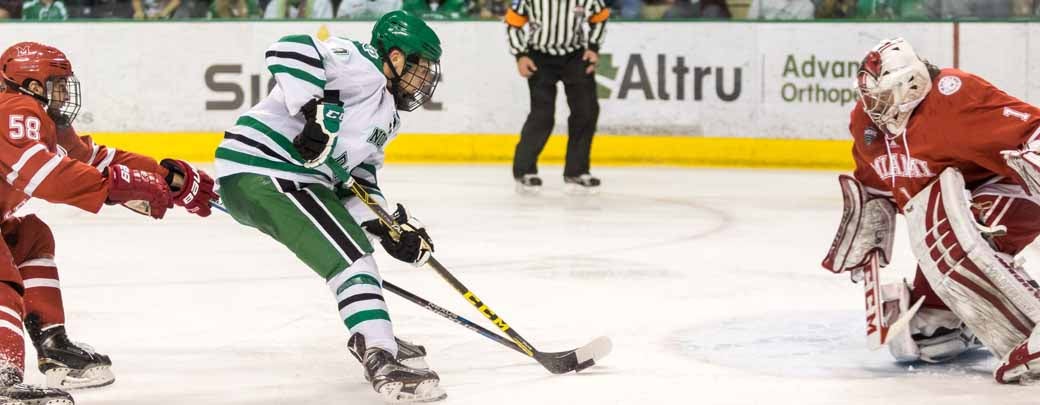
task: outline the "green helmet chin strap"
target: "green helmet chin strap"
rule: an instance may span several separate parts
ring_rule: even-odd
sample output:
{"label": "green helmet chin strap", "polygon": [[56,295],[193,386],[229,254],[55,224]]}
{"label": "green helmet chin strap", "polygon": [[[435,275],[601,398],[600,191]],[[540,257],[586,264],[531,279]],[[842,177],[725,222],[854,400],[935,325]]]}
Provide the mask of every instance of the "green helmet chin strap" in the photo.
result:
{"label": "green helmet chin strap", "polygon": [[[391,81],[391,92],[394,96],[398,109],[409,111],[413,111],[431,98],[440,78],[440,58],[442,52],[439,37],[421,18],[402,10],[398,10],[384,14],[373,27],[371,44],[379,53],[382,60],[389,65],[392,73]],[[405,67],[399,72],[390,59],[390,52],[395,49],[405,56]]]}

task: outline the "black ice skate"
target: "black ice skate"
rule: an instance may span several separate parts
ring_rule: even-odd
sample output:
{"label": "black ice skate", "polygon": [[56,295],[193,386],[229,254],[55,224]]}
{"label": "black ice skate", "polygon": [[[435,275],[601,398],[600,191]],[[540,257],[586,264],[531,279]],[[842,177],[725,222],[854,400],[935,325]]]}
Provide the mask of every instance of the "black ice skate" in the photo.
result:
{"label": "black ice skate", "polygon": [[[401,364],[411,368],[426,370],[430,368],[425,360],[426,351],[424,346],[415,344],[395,337],[395,340],[398,345],[398,353],[395,359]],[[358,361],[363,363],[364,352],[366,351],[363,335],[354,333],[348,342],[348,345],[351,353]]]}
{"label": "black ice skate", "polygon": [[97,353],[88,345],[70,341],[67,336],[63,325],[52,326],[41,330],[32,319],[28,319],[26,325],[38,354],[38,363],[40,371],[46,375],[48,387],[66,389],[79,389],[105,386],[113,383],[115,378],[110,368],[112,364],[108,356]]}
{"label": "black ice skate", "polygon": [[360,334],[354,334],[351,338],[349,343],[352,354],[360,360],[365,371],[365,379],[372,383],[374,389],[392,403],[435,402],[443,399],[448,396],[439,386],[439,375],[425,367],[411,367],[402,363],[420,361],[425,366],[425,348],[402,340],[398,339],[399,352],[396,360],[389,352],[379,348],[365,348],[364,337]]}
{"label": "black ice skate", "polygon": [[601,183],[600,179],[592,176],[589,174],[584,174],[574,177],[564,177],[565,191],[571,194],[593,194],[598,193]]}
{"label": "black ice skate", "polygon": [[542,181],[538,175],[534,174],[526,174],[522,176],[515,178],[516,184],[516,191],[521,194],[537,194],[541,191]]}
{"label": "black ice skate", "polygon": [[395,360],[408,367],[418,369],[428,370],[429,367],[425,360],[426,352],[424,346],[415,344],[395,337],[395,339],[398,345],[398,353]]}
{"label": "black ice skate", "polygon": [[12,367],[8,367],[0,370],[0,404],[5,405],[74,405],[74,400],[67,392],[57,389],[36,387],[22,383],[22,375],[20,371]]}
{"label": "black ice skate", "polygon": [[379,348],[370,348],[365,353],[365,359],[363,363],[366,375],[377,392],[393,403],[430,402],[443,400],[447,395],[439,386],[439,376],[434,372],[427,369],[417,369],[406,366],[397,361],[389,352]]}

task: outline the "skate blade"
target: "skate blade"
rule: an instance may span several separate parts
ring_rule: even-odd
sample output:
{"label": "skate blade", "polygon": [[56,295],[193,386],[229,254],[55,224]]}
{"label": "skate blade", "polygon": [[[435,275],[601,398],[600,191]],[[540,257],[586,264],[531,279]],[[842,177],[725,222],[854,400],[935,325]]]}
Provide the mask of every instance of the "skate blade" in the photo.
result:
{"label": "skate blade", "polygon": [[63,367],[54,368],[49,370],[44,373],[46,377],[46,384],[48,388],[56,388],[64,390],[70,390],[94,388],[110,385],[114,383],[115,377],[109,366],[97,366],[82,370],[82,372],[76,373],[71,369]]}
{"label": "skate blade", "polygon": [[443,389],[439,387],[439,380],[432,379],[423,381],[417,384],[411,392],[404,391],[404,383],[398,382],[388,383],[382,386],[379,392],[388,402],[393,404],[416,403],[424,403],[440,401],[446,398],[447,394]]}
{"label": "skate blade", "polygon": [[571,183],[567,183],[569,184],[565,184],[564,189],[565,194],[577,196],[598,195],[600,191],[600,186],[591,187],[587,187]]}
{"label": "skate blade", "polygon": [[517,183],[515,187],[516,193],[523,195],[536,195],[540,194],[542,186],[529,186]]}

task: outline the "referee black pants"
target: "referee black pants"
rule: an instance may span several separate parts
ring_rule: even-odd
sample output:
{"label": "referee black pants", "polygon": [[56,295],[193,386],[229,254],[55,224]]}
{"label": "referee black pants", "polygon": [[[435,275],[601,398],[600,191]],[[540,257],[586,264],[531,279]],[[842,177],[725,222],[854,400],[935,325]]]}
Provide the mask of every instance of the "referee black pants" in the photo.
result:
{"label": "referee black pants", "polygon": [[589,172],[591,143],[596,129],[599,111],[594,74],[586,74],[587,63],[582,60],[583,50],[564,55],[556,56],[534,52],[529,54],[538,69],[528,80],[530,95],[530,112],[522,129],[521,136],[514,155],[513,176],[517,178],[527,174],[537,174],[537,160],[545,145],[553,128],[557,85],[558,80],[563,82],[570,113],[568,120],[568,139],[564,177],[575,177]]}

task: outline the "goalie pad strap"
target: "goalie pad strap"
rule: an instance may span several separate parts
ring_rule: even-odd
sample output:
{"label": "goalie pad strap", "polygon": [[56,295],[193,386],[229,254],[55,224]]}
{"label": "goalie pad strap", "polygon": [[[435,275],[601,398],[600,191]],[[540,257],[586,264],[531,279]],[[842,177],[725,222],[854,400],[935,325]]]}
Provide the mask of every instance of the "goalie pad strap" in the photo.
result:
{"label": "goalie pad strap", "polygon": [[823,267],[835,273],[839,273],[863,267],[867,262],[867,255],[876,250],[880,252],[880,267],[887,265],[891,256],[894,239],[896,207],[885,198],[869,198],[861,183],[849,175],[841,175],[838,180],[843,192],[844,206],[843,215],[834,240],[822,263]]}
{"label": "goalie pad strap", "polygon": [[963,178],[957,169],[950,168],[942,172],[938,179],[911,199],[905,208],[912,249],[919,262],[922,271],[935,292],[977,335],[990,349],[1002,356],[1028,336],[1040,316],[1040,304],[1036,289],[1030,285],[1031,280],[1003,254],[994,250],[983,237],[971,212]]}

